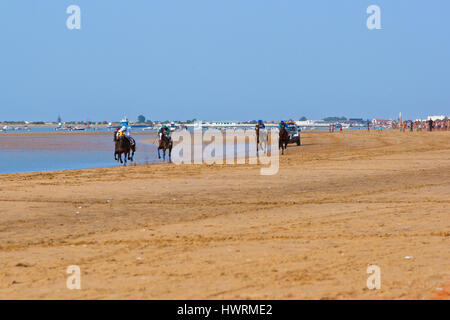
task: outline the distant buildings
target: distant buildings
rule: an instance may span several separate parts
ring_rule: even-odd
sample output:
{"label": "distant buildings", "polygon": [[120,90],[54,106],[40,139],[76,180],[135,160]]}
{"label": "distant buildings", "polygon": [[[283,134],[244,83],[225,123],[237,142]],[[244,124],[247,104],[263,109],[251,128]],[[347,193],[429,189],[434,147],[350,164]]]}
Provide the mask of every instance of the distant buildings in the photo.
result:
{"label": "distant buildings", "polygon": [[449,119],[449,116],[439,115],[435,115],[433,116],[428,116],[427,119],[428,120],[438,121],[441,120]]}
{"label": "distant buildings", "polygon": [[425,119],[416,119],[413,121],[418,122],[422,122],[430,120],[434,121],[445,120],[449,119],[450,117],[450,116],[440,115],[434,115],[432,116],[427,116],[427,118]]}

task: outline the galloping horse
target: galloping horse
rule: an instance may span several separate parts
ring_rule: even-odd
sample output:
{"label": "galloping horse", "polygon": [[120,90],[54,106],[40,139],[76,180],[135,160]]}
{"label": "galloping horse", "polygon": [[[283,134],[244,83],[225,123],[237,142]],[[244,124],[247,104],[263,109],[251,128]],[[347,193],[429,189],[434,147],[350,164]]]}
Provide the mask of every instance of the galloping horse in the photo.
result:
{"label": "galloping horse", "polygon": [[160,153],[161,148],[163,151],[163,160],[165,160],[166,152],[167,148],[169,151],[169,162],[171,162],[171,153],[173,144],[171,139],[164,133],[160,133],[160,137],[159,146],[157,150],[158,152],[158,156],[159,160],[161,158]]}
{"label": "galloping horse", "polygon": [[[119,137],[117,137],[116,133],[114,133],[114,137],[115,147],[114,157],[116,161],[119,161],[125,165],[127,164],[127,160],[133,161],[134,154],[136,150],[136,145],[135,143],[131,143],[130,139],[126,137],[123,133],[119,133]],[[124,161],[122,161],[122,154],[124,154]]]}
{"label": "galloping horse", "polygon": [[284,124],[282,124],[280,128],[279,135],[279,148],[283,149],[282,150],[282,155],[284,155],[284,150],[286,149],[290,139],[289,134]]}

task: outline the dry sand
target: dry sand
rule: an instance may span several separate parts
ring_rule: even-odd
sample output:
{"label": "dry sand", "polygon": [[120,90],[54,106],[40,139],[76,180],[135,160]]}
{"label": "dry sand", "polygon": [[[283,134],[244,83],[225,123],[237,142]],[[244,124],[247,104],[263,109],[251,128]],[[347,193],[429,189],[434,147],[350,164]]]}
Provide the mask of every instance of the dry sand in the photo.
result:
{"label": "dry sand", "polygon": [[[347,131],[330,134],[325,132],[305,133],[302,148],[291,145],[281,160],[279,173],[274,176],[260,176],[258,166],[242,165],[230,166],[182,165],[168,164],[41,173],[0,175],[0,299],[48,298],[67,299],[89,298],[186,299],[381,299],[408,299],[449,298],[447,284],[450,279],[450,132],[418,133]],[[378,265],[381,269],[381,290],[368,290],[366,286],[368,265]],[[81,267],[81,290],[68,290],[66,269],[70,264]]]}

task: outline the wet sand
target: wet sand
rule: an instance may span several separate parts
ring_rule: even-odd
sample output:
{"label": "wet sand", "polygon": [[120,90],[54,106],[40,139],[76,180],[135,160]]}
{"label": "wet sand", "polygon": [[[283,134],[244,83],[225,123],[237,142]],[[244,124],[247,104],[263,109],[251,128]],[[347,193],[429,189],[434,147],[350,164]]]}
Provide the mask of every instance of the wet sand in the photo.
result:
{"label": "wet sand", "polygon": [[[332,134],[325,132],[308,132],[303,135],[303,147],[291,145],[281,160],[279,173],[274,176],[260,176],[259,166],[243,165],[184,165],[164,164],[40,173],[0,175],[0,299],[38,298],[75,299],[86,298],[157,299],[406,299],[448,298],[448,283],[450,279],[450,132],[383,132],[345,131]],[[68,290],[66,269],[70,264],[81,267],[81,290]],[[378,265],[381,269],[381,290],[366,289],[368,265]]]}

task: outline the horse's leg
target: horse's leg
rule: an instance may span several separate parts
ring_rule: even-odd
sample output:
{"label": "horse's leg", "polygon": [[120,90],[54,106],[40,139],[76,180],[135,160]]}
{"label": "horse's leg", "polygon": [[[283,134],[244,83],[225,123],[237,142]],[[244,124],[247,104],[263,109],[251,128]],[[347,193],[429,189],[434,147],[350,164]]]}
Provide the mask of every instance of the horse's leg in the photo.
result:
{"label": "horse's leg", "polygon": [[134,161],[134,157],[135,151],[136,150],[135,146],[130,150],[132,150],[131,159],[131,161]]}
{"label": "horse's leg", "polygon": [[166,152],[166,148],[164,148],[163,151],[163,160],[165,160]]}
{"label": "horse's leg", "polygon": [[132,161],[131,157],[132,147],[130,143],[130,146],[128,150],[128,160]]}
{"label": "horse's leg", "polygon": [[161,158],[160,153],[160,147],[157,149],[158,153],[158,159],[160,159]]}
{"label": "horse's leg", "polygon": [[119,160],[121,164],[123,163],[122,158],[122,154],[120,151],[118,154]]}
{"label": "horse's leg", "polygon": [[169,162],[171,162],[171,156],[172,146],[170,146],[169,149]]}

